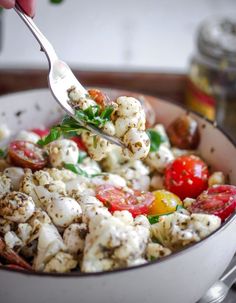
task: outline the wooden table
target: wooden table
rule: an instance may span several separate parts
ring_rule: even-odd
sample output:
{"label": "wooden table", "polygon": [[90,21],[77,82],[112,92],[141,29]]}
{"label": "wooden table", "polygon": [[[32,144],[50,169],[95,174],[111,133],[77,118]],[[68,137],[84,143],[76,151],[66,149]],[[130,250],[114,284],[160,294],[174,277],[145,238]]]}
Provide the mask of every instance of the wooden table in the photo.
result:
{"label": "wooden table", "polygon": [[[184,93],[186,81],[186,75],[178,74],[157,73],[135,72],[120,72],[98,71],[90,71],[74,70],[75,74],[78,78],[85,86],[98,87],[120,88],[154,95],[162,98],[179,102],[184,102]],[[2,69],[0,72],[0,94],[2,94],[30,89],[47,87],[47,70],[33,69],[29,69],[25,70],[21,69]]]}

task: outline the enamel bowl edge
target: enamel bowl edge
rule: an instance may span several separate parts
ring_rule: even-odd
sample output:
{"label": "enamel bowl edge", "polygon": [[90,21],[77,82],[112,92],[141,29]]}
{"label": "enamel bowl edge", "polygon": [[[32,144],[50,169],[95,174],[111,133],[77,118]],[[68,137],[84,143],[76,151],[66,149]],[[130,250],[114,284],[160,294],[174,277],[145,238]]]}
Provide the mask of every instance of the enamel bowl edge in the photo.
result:
{"label": "enamel bowl edge", "polygon": [[[77,274],[57,275],[27,274],[19,271],[0,269],[0,297],[4,303],[24,302],[45,303],[50,301],[59,303],[70,302],[90,303],[94,302],[99,303],[141,302],[178,303],[195,303],[207,289],[219,278],[229,263],[236,250],[236,242],[235,238],[236,228],[236,218],[234,214],[220,229],[204,240],[188,248],[161,260],[150,264],[133,268],[106,273],[96,274]],[[6,122],[12,130],[28,129],[45,125],[50,125],[55,122],[61,117],[62,113],[47,89],[41,89],[7,95],[0,97],[0,123]],[[201,134],[201,142],[199,150],[204,159],[209,163],[214,170],[221,170],[228,175],[232,184],[236,184],[236,150],[234,144],[218,129],[204,119],[193,113],[191,114],[198,120]],[[166,125],[186,110],[178,106],[150,96],[143,96],[154,106],[158,121]],[[124,94],[124,91],[114,90],[107,90],[108,94],[116,97]],[[140,94],[125,92],[129,95],[141,97]]]}

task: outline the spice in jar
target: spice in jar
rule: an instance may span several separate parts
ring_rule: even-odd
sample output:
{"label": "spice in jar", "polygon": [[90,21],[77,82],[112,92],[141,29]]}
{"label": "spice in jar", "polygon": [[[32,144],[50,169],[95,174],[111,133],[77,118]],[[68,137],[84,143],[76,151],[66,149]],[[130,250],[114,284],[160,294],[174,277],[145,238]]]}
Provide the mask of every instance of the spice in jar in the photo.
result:
{"label": "spice in jar", "polygon": [[186,92],[186,102],[188,107],[202,114],[208,118],[214,120],[236,139],[236,22],[225,18],[215,18],[205,21],[200,25],[197,36],[197,50],[191,61],[188,82]]}

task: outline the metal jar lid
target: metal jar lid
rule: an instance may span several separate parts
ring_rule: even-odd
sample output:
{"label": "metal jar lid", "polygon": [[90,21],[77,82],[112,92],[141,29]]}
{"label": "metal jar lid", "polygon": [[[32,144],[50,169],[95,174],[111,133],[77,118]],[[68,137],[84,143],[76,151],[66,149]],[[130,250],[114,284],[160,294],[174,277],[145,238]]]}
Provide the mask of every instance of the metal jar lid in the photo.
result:
{"label": "metal jar lid", "polygon": [[218,61],[226,60],[230,66],[236,66],[236,21],[228,18],[213,18],[205,21],[201,24],[198,31],[197,40],[198,48],[201,54],[206,55],[204,56],[210,57]]}

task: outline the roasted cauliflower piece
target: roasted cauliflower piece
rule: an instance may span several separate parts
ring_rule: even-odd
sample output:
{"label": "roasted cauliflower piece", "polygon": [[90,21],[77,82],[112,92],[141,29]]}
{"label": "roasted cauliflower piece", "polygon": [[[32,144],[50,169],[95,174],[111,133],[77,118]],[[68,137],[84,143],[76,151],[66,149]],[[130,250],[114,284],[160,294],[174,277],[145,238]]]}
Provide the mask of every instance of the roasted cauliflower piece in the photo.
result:
{"label": "roasted cauliflower piece", "polygon": [[189,215],[176,212],[166,216],[162,216],[157,223],[151,226],[151,231],[152,237],[160,242],[164,246],[172,250],[176,250],[181,248],[192,243],[197,242],[201,240],[206,237],[214,231],[219,227],[221,223],[221,219],[217,216],[204,214],[193,214]]}

